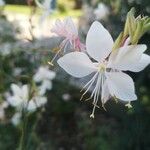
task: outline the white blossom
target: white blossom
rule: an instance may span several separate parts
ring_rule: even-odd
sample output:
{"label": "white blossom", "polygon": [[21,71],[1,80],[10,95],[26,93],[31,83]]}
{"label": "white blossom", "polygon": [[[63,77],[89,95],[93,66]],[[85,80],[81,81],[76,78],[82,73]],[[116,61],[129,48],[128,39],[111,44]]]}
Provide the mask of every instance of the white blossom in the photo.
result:
{"label": "white blossom", "polygon": [[56,74],[54,71],[49,70],[48,66],[43,66],[39,67],[39,68],[36,73],[33,77],[34,81],[38,83],[39,82],[41,82],[41,85],[39,87],[39,91],[40,95],[41,95],[45,94],[46,90],[51,90],[52,88],[52,83],[51,79],[52,80],[55,78]]}
{"label": "white blossom", "polygon": [[96,17],[96,19],[101,19],[99,20],[104,19],[109,15],[109,10],[107,6],[103,3],[99,3],[98,6],[94,11],[94,13]]}
{"label": "white blossom", "polygon": [[55,60],[59,53],[66,53],[68,49],[75,51],[84,51],[85,49],[85,45],[82,43],[81,42],[79,37],[77,28],[74,23],[71,17],[68,17],[66,18],[62,21],[58,19],[56,20],[55,24],[51,30],[52,33],[54,33],[60,37],[64,38],[63,39],[63,41],[61,43],[57,52],[51,61],[49,62],[48,63],[53,66],[53,61]]}
{"label": "white blossom", "polygon": [[[88,82],[82,89],[86,89],[81,98],[88,92],[92,85],[95,86],[91,94],[90,99],[93,98],[93,111],[91,115],[94,119],[94,112],[97,105],[98,100],[100,93],[101,95],[102,106],[112,97],[115,97],[123,101],[132,101],[137,99],[135,92],[134,83],[131,77],[121,71],[129,71],[138,72],[144,69],[150,62],[150,57],[142,52],[146,51],[147,46],[143,44],[133,45],[126,45],[121,47],[113,52],[112,50],[114,42],[111,36],[107,30],[103,27],[101,23],[95,21],[92,25],[87,35],[86,42],[86,46],[88,55],[82,52],[72,52],[63,56],[63,57],[58,60],[58,64],[67,72],[71,75],[75,77],[81,78],[88,75],[92,73],[93,75],[91,79]],[[89,56],[95,60],[93,63],[90,59]]]}
{"label": "white blossom", "polygon": [[85,50],[85,48],[84,44],[82,44],[79,38],[78,31],[78,30],[73,21],[71,17],[68,17],[66,18],[62,21],[58,19],[56,20],[55,24],[51,30],[54,33],[60,37],[61,37],[65,38],[61,44],[60,48],[65,50],[65,47],[67,47],[67,45],[71,45],[71,48],[75,49],[73,50],[81,51]]}
{"label": "white blossom", "polygon": [[18,111],[22,111],[20,110],[25,109],[30,112],[36,111],[37,108],[41,107],[47,102],[47,98],[39,95],[33,96],[30,100],[29,95],[29,89],[28,85],[19,86],[15,84],[13,84],[11,85],[12,95],[8,94],[10,95],[7,94],[7,98],[6,96],[8,102],[11,106],[16,107]]}

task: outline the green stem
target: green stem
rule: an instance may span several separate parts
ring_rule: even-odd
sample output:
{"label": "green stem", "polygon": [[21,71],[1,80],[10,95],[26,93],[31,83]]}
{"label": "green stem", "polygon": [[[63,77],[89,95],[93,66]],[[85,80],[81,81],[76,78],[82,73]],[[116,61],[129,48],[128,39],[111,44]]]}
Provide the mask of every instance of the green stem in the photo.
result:
{"label": "green stem", "polygon": [[39,119],[40,121],[41,116],[41,112],[38,112],[37,115],[37,117],[33,126],[32,127],[28,140],[27,147],[28,150],[29,148],[30,143],[31,145],[32,140],[34,140],[34,142],[38,143],[39,142],[39,138],[37,136],[35,132]]}
{"label": "green stem", "polygon": [[26,150],[26,137],[27,129],[28,117],[26,113],[27,112],[23,110],[22,114],[23,116],[23,120],[22,129],[20,141],[18,150]]}

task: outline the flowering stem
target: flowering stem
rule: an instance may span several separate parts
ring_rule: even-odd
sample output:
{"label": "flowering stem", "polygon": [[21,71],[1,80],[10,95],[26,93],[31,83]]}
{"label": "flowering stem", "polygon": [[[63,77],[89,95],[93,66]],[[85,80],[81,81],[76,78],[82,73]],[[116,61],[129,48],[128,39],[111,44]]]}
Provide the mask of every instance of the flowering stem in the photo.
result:
{"label": "flowering stem", "polygon": [[29,149],[29,147],[32,143],[31,144],[32,140],[34,140],[34,142],[38,143],[39,141],[39,139],[37,135],[36,134],[36,130],[38,122],[42,116],[41,117],[41,112],[38,112],[36,119],[31,129],[31,130],[28,140],[27,146],[27,150]]}
{"label": "flowering stem", "polygon": [[17,150],[26,150],[26,147],[25,149],[26,145],[26,134],[27,130],[26,132],[27,128],[28,118],[25,110],[23,110],[22,113],[23,118],[22,131],[19,145],[19,149]]}

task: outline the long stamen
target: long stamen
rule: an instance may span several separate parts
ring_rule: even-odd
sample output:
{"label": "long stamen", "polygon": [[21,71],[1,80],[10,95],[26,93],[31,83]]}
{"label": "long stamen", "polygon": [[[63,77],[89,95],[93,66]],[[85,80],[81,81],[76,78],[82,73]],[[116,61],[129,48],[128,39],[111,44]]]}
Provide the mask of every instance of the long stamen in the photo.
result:
{"label": "long stamen", "polygon": [[94,89],[91,95],[92,98],[94,95],[95,95],[98,84],[99,80],[101,77],[100,75],[98,78],[98,80]]}
{"label": "long stamen", "polygon": [[[81,100],[82,100],[84,96],[89,90],[93,84],[96,79],[96,78],[98,74],[97,72],[90,81],[85,85],[81,91],[84,89],[86,88],[84,87],[87,87],[88,85],[88,87],[84,93],[82,95],[80,99]],[[88,98],[89,99],[92,97]]]}
{"label": "long stamen", "polygon": [[[90,116],[92,118],[94,118],[95,108],[97,107],[98,97],[99,99],[99,94],[101,90],[101,82],[102,76],[100,73],[98,79],[95,89],[94,87],[94,90],[91,96],[93,97],[94,95],[94,99],[93,104],[94,105],[92,113]],[[98,107],[99,107],[99,106],[98,105]]]}
{"label": "long stamen", "polygon": [[98,74],[97,72],[91,79],[91,80],[87,82],[81,90],[80,92],[82,92],[91,82],[95,81],[95,79]]}
{"label": "long stamen", "polygon": [[53,62],[55,62],[53,61],[57,58],[58,54],[62,51],[63,48],[64,50],[66,43],[67,45],[67,40],[65,40],[61,43],[60,48],[52,59],[52,60],[48,62],[49,65],[54,66]]}
{"label": "long stamen", "polygon": [[91,113],[90,118],[93,118],[94,120],[94,114],[96,106],[94,105],[92,112],[92,115]]}
{"label": "long stamen", "polygon": [[[86,90],[82,95],[80,99],[81,100],[82,100],[84,96],[89,90],[93,84],[96,79],[97,75],[96,73],[93,78],[87,83],[89,84],[86,84],[88,87]],[[86,86],[82,87],[85,88],[85,87]],[[89,85],[90,86],[88,86],[88,85]]]}

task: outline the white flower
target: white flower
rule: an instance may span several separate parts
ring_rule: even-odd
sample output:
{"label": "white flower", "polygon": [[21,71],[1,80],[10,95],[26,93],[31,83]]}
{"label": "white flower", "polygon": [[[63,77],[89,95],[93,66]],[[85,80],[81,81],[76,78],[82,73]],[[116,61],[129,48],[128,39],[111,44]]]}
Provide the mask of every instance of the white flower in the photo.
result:
{"label": "white flower", "polygon": [[53,12],[53,10],[51,4],[52,0],[43,0],[41,4],[39,1],[40,0],[37,0],[35,1],[38,7],[42,9],[43,9],[44,13],[43,11],[43,14],[40,19],[40,23],[42,23],[46,18],[47,17]]}
{"label": "white flower", "polygon": [[52,84],[51,80],[53,80],[55,78],[56,74],[55,72],[48,69],[48,66],[41,66],[33,77],[34,81],[37,82],[41,82],[41,85],[39,87],[39,91],[40,95],[41,95],[45,94],[46,90],[51,90],[52,88]]}
{"label": "white flower", "polygon": [[109,10],[107,6],[103,3],[99,3],[97,8],[95,9],[94,14],[96,15],[96,19],[101,19],[99,20],[104,19],[109,15]]}
{"label": "white flower", "polygon": [[11,54],[12,51],[12,47],[10,43],[3,43],[5,44],[1,44],[0,49],[0,53],[2,56],[6,56]]}
{"label": "white flower", "polygon": [[47,102],[47,98],[43,96],[37,96],[33,97],[29,102],[28,109],[28,111],[32,112],[36,110],[38,108],[45,105]]}
{"label": "white flower", "polygon": [[77,28],[74,23],[72,19],[70,18],[72,17],[68,17],[66,18],[62,21],[58,19],[56,20],[55,24],[51,30],[52,33],[54,33],[60,37],[62,37],[65,39],[61,42],[60,47],[60,48],[50,63],[49,61],[49,64],[53,65],[52,63],[59,53],[63,51],[65,54],[66,52],[68,47],[69,47],[73,50],[80,51],[84,51],[85,49],[85,45],[82,43],[81,42],[79,37]]}
{"label": "white flower", "polygon": [[54,33],[61,37],[65,38],[61,44],[61,48],[65,48],[69,43],[73,49],[76,50],[81,51],[85,49],[85,47],[80,41],[78,33],[78,30],[73,21],[71,17],[68,17],[63,20],[65,21],[62,21],[58,19],[56,20],[55,24],[51,30]]}
{"label": "white flower", "polygon": [[[93,103],[94,107],[91,115],[94,119],[94,112],[97,105],[98,99],[101,93],[101,99],[103,106],[109,100],[110,96],[115,97],[123,101],[132,101],[137,99],[135,92],[134,83],[131,77],[121,71],[129,71],[138,72],[145,68],[150,62],[150,57],[143,53],[146,49],[146,45],[143,44],[135,45],[124,46],[113,52],[112,53],[112,48],[114,43],[112,38],[108,31],[98,22],[96,20],[92,25],[87,35],[86,42],[86,46],[88,55],[82,52],[73,52],[65,55],[58,60],[58,64],[67,72],[72,76],[80,78],[88,75],[94,73],[92,78],[83,88],[87,90],[83,93],[82,97],[88,92],[92,85],[96,85],[92,93],[90,98],[94,98]],[[92,62],[88,56],[90,56],[96,61]]]}
{"label": "white flower", "polygon": [[29,90],[28,85],[24,85],[19,87],[19,86],[15,84],[11,84],[12,95],[8,95],[7,98],[7,100],[11,106],[16,107],[19,109],[23,108],[22,107],[26,108],[29,100]]}
{"label": "white flower", "polygon": [[29,98],[29,89],[27,85],[24,85],[19,87],[18,85],[14,84],[13,85],[12,83],[11,88],[13,94],[11,95],[7,95],[7,100],[10,105],[17,108],[18,110],[19,111],[23,109],[24,108],[30,112],[32,112],[36,110],[38,108],[44,105],[47,101],[46,97],[45,97],[38,95],[35,96],[30,99]]}
{"label": "white flower", "polygon": [[22,73],[23,69],[18,67],[17,67],[13,69],[13,74],[14,76],[18,76]]}

